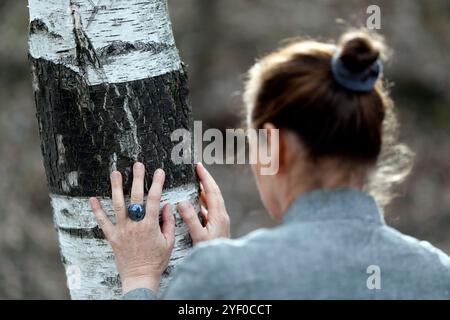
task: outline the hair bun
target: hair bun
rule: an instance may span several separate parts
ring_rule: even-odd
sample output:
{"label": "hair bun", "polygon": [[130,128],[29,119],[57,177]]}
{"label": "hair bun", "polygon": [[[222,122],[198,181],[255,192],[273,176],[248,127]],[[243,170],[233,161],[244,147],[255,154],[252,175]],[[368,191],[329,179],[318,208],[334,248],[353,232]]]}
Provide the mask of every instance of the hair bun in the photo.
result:
{"label": "hair bun", "polygon": [[370,37],[369,34],[362,32],[350,32],[343,36],[340,41],[340,59],[345,67],[350,71],[356,73],[361,72],[371,67],[375,61],[379,58],[382,48],[382,43]]}
{"label": "hair bun", "polygon": [[336,50],[331,60],[331,70],[337,83],[348,90],[356,92],[370,92],[375,86],[383,71],[383,66],[379,58],[381,54],[382,43],[371,38],[368,33],[360,32],[351,32],[346,34],[341,38],[340,45]]}

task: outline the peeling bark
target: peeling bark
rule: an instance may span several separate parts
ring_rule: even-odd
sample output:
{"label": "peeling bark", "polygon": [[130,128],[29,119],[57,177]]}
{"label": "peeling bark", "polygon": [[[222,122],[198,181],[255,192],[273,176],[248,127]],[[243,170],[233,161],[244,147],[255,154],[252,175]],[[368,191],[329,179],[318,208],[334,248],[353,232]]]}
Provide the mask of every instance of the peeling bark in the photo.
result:
{"label": "peeling bark", "polygon": [[[120,170],[124,176],[124,190],[128,194],[132,183],[131,166],[136,161],[143,161],[148,169],[145,188],[146,192],[154,170],[161,167],[166,171],[166,183],[162,203],[189,200],[198,207],[198,189],[193,165],[174,165],[169,157],[174,144],[170,138],[170,133],[179,128],[192,129],[192,115],[188,99],[187,77],[174,43],[165,0],[133,1],[117,0],[103,1],[101,7],[93,7],[91,1],[47,0],[29,0],[30,14],[29,41],[29,54],[42,150],[63,262],[69,275],[69,269],[79,268],[79,279],[69,288],[73,299],[107,299],[120,297],[120,280],[115,269],[113,253],[93,217],[88,204],[88,197],[95,196],[100,198],[108,214],[113,219],[108,178],[111,171]],[[176,226],[176,247],[169,267],[164,276],[162,287],[166,285],[172,269],[189,251],[191,242],[186,228],[177,213]]]}

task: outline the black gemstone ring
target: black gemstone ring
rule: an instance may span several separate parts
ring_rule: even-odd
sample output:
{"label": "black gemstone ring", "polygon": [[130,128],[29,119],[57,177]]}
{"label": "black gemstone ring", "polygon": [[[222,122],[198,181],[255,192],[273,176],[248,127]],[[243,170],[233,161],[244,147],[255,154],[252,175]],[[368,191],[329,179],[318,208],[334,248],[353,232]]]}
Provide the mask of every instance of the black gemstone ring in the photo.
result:
{"label": "black gemstone ring", "polygon": [[128,215],[131,220],[136,221],[141,221],[145,216],[145,210],[143,205],[139,204],[130,204],[128,207]]}

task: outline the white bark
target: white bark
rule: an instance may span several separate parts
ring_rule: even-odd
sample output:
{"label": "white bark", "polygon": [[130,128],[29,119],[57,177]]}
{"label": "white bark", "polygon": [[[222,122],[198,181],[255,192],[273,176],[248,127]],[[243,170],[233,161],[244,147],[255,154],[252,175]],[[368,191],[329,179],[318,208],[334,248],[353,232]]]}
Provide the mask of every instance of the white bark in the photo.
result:
{"label": "white bark", "polygon": [[97,1],[97,7],[92,5],[93,1],[87,0],[29,0],[30,21],[39,20],[45,24],[47,31],[38,32],[31,35],[29,41],[29,53],[35,58],[41,58],[63,64],[80,73],[75,57],[76,43],[74,28],[88,35],[91,43],[97,53],[101,55],[112,43],[132,43],[138,48],[145,48],[145,50],[137,50],[117,55],[102,65],[102,72],[93,66],[88,66],[86,71],[88,80],[91,85],[107,82],[112,83],[119,83],[152,77],[181,69],[181,64],[174,40],[166,2],[165,0],[148,0],[144,1],[128,0],[111,0]]}
{"label": "white bark", "polygon": [[[118,280],[113,251],[107,241],[90,237],[74,237],[70,233],[60,232],[58,236],[60,245],[61,254],[65,261],[69,289],[72,299],[115,299],[121,296],[120,284]],[[55,226],[60,230],[68,229],[89,230],[95,228],[97,224],[90,208],[88,198],[72,197],[57,195],[50,195],[53,209]],[[175,245],[169,266],[170,271],[178,264],[187,253],[186,242],[185,238],[188,231],[180,216],[176,213]],[[161,207],[168,202],[174,206],[181,201],[190,201],[197,206],[197,187],[193,185],[187,185],[183,187],[165,191],[161,200]],[[112,208],[111,198],[100,199],[102,206],[111,220],[115,222],[114,212]],[[162,291],[167,287],[170,277],[164,276],[160,285]]]}

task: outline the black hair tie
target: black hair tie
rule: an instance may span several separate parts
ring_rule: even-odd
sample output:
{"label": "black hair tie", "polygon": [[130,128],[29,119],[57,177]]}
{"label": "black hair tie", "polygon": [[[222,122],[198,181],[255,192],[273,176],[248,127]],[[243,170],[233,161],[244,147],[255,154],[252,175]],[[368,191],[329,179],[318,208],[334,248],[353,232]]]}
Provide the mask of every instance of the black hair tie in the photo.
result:
{"label": "black hair tie", "polygon": [[332,72],[335,79],[341,86],[351,91],[360,92],[370,92],[374,87],[381,74],[383,73],[383,66],[381,60],[377,59],[374,63],[364,70],[360,72],[353,72],[348,69],[344,64],[341,58],[341,55],[338,49],[334,55],[333,54],[331,65]]}

